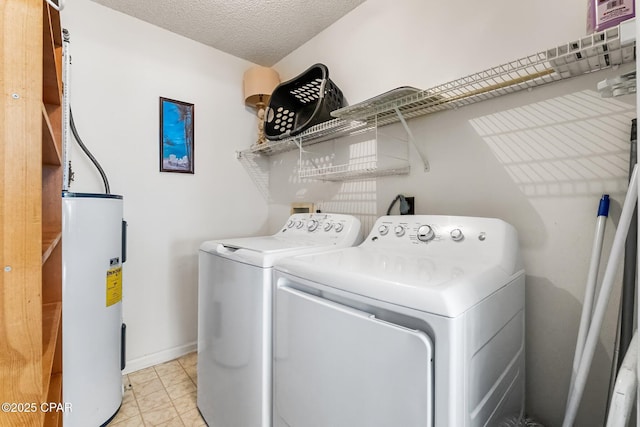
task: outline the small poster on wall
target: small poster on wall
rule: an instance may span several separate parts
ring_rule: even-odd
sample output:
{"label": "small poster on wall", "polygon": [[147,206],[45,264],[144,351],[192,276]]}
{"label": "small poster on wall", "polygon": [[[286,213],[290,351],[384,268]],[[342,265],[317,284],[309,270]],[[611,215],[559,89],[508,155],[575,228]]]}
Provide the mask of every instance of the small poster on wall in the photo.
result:
{"label": "small poster on wall", "polygon": [[179,101],[167,98],[160,97],[160,172],[194,173],[194,104]]}

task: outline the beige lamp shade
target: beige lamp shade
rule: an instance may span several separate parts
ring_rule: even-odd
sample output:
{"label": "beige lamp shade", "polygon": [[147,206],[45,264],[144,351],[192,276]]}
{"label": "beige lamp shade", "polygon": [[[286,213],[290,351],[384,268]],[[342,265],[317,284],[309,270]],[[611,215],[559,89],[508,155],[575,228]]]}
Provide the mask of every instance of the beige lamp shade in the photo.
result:
{"label": "beige lamp shade", "polygon": [[261,104],[264,106],[268,103],[269,98],[273,91],[280,82],[279,74],[271,68],[259,66],[255,66],[247,70],[244,75],[243,82],[245,102],[248,105],[255,107]]}

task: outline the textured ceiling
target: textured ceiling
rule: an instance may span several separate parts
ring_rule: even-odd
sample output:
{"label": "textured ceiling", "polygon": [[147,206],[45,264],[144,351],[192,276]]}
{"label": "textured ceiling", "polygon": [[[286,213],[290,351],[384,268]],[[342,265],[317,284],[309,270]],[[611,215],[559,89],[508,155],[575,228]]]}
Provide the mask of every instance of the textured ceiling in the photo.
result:
{"label": "textured ceiling", "polygon": [[265,66],[271,66],[366,0],[92,0],[100,4],[241,58]]}

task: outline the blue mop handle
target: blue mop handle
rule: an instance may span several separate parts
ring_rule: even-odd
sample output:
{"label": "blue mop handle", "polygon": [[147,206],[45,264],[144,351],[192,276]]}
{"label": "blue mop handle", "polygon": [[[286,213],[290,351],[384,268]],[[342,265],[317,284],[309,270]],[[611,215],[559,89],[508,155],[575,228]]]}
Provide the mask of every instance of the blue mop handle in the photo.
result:
{"label": "blue mop handle", "polygon": [[581,358],[584,351],[584,347],[591,322],[591,315],[593,308],[593,302],[595,295],[596,285],[604,237],[609,208],[609,195],[603,194],[599,203],[594,240],[585,289],[585,293],[579,326],[574,356],[572,372],[569,389],[569,397],[572,395],[576,376],[578,372]]}
{"label": "blue mop handle", "polygon": [[600,200],[598,211],[598,216],[601,216],[608,217],[609,207],[609,195],[605,194],[604,194]]}

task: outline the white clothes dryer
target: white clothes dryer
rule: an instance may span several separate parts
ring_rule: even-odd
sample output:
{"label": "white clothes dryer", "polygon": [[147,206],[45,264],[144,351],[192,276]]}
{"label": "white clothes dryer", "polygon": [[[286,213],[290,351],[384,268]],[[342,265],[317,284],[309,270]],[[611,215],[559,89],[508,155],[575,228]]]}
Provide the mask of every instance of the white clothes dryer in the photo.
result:
{"label": "white clothes dryer", "polygon": [[379,218],[369,236],[360,246],[319,254],[300,256],[277,261],[274,273],[276,290],[274,305],[274,427],[458,427],[514,425],[524,414],[524,338],[525,304],[524,274],[515,228],[498,219],[420,215],[416,216],[387,216]]}
{"label": "white clothes dryer", "polygon": [[206,242],[201,245],[199,259],[197,405],[204,419],[210,427],[268,427],[272,425],[272,297],[273,293],[272,268],[274,262],[284,257],[302,254],[316,253],[356,245],[362,241],[361,223],[353,216],[337,214],[294,214],[277,233],[271,236],[240,238]]}

